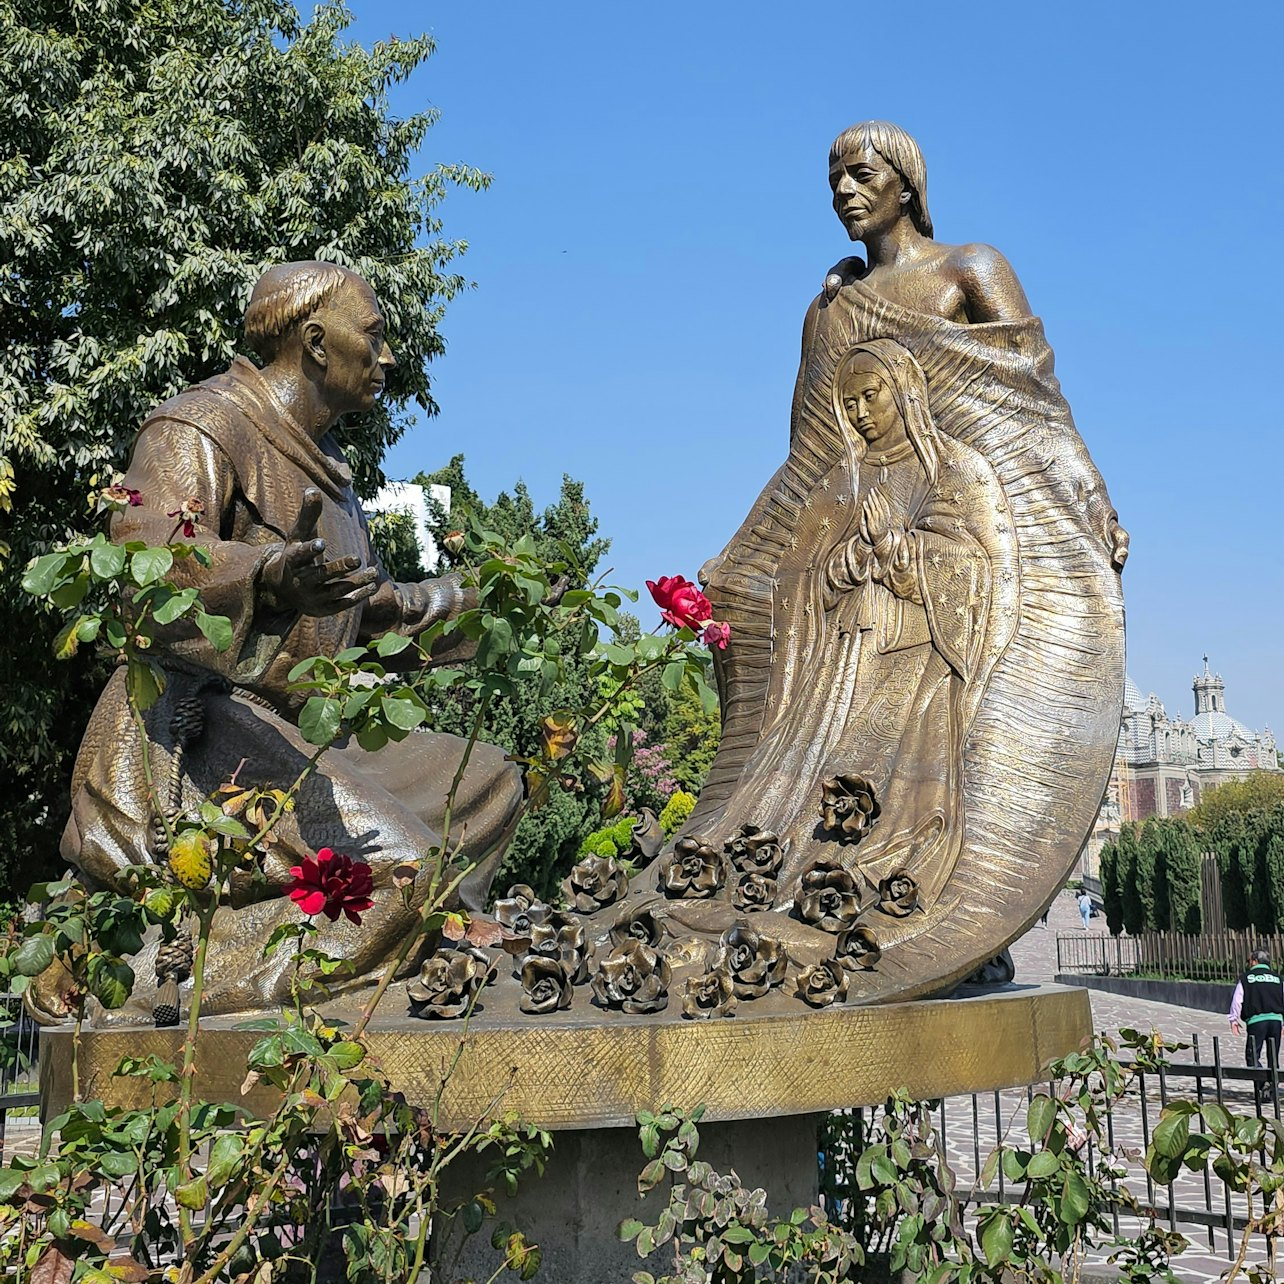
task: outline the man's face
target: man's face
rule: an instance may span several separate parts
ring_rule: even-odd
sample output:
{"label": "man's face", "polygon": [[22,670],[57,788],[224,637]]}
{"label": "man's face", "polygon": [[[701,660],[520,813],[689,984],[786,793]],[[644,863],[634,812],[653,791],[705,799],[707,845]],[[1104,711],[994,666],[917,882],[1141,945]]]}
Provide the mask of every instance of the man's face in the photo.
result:
{"label": "man's face", "polygon": [[385,338],[385,321],[374,295],[366,283],[351,276],[316,317],[323,324],[326,361],[324,386],[328,401],[336,415],[370,409],[383,389],[386,375],[396,364]]}
{"label": "man's face", "polygon": [[907,212],[906,205],[902,200],[903,184],[899,173],[874,149],[860,146],[844,153],[840,159],[831,164],[829,177],[835,211],[854,242],[888,230]]}

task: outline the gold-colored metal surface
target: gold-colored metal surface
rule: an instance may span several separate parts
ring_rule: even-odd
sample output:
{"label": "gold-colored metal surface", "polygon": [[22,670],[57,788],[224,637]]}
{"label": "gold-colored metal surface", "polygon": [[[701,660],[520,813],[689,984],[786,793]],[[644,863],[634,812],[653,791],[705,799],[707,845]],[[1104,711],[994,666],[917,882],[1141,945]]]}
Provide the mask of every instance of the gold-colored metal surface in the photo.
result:
{"label": "gold-colored metal surface", "polygon": [[[657,1017],[622,1018],[608,1025],[592,1014],[551,1023],[534,1019],[517,1024],[478,1017],[467,1032],[463,1055],[443,1094],[442,1127],[459,1128],[490,1112],[496,1100],[547,1129],[629,1126],[640,1109],[705,1103],[710,1121],[812,1112],[879,1101],[900,1086],[923,1098],[1036,1082],[1050,1060],[1075,1050],[1092,1029],[1087,991],[1043,984],[974,997],[859,1008],[839,1007],[798,1014],[688,1022],[670,1012]],[[462,1035],[451,1023],[404,1021],[374,1025],[370,1045],[397,1088],[421,1104],[433,1098]],[[178,1030],[119,1029],[84,1032],[80,1066],[85,1096],[112,1104],[143,1106],[152,1088],[144,1079],[111,1077],[123,1055],[175,1057],[182,1037]],[[261,1034],[210,1021],[202,1028],[196,1092],[208,1100],[236,1102],[261,1113],[273,1099],[260,1088],[240,1096],[247,1049]],[[60,1029],[42,1035],[41,1088],[44,1116],[57,1113],[70,1098],[71,1031]]]}
{"label": "gold-colored metal surface", "polygon": [[[174,515],[191,498],[204,507],[191,539],[213,559],[208,569],[190,559],[174,565],[173,580],[199,588],[206,608],[231,619],[233,644],[220,652],[186,619],[159,632],[152,653],[166,674],[164,695],[145,715],[149,765],[127,703],[124,669],[116,671],[98,702],[77,759],[62,855],[97,886],[113,886],[122,867],[165,859],[164,834],[153,809],[187,816],[235,774],[251,787],[286,789],[303,771],[314,750],[296,725],[304,697],[290,687],[288,672],[302,658],[331,655],[389,632],[412,635],[476,602],[456,576],[395,584],[378,563],[342,451],[330,431],[342,414],[372,407],[392,363],[378,302],[365,280],[334,264],[302,261],[271,268],[255,286],[246,315],[246,338],[265,360],[261,369],[245,359],[155,408],[140,429],[123,483],[142,498],[112,520],[112,540],[164,544],[176,535]],[[352,743],[329,750],[276,830],[261,881],[234,875],[234,906],[219,911],[211,939],[203,1012],[271,1009],[290,996],[289,951],[264,961],[262,948],[276,925],[298,918],[297,908],[281,895],[291,867],[325,846],[370,863],[376,903],[360,923],[318,919],[320,948],[353,964],[350,984],[376,973],[418,924],[419,910],[393,886],[393,868],[439,847],[446,799],[466,742],[448,735],[415,735],[372,755]],[[480,910],[524,795],[520,772],[494,745],[475,747],[452,808],[454,834],[466,829],[475,868],[459,890],[464,905]],[[165,967],[154,944],[131,961],[139,982],[127,1014],[133,1021],[149,1017]],[[53,972],[32,990],[36,1009],[58,1017],[58,981]],[[161,797],[152,800],[147,765]]]}

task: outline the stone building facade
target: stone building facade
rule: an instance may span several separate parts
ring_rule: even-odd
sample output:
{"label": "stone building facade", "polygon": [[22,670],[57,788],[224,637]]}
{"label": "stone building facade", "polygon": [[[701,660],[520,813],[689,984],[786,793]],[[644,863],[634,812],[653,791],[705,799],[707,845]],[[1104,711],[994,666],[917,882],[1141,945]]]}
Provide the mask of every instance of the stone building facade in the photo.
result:
{"label": "stone building facade", "polygon": [[1118,835],[1120,823],[1177,815],[1196,805],[1205,789],[1257,770],[1279,770],[1276,741],[1268,727],[1258,733],[1233,717],[1226,710],[1224,679],[1211,671],[1205,656],[1203,671],[1193,678],[1194,716],[1188,720],[1170,715],[1154,693],[1144,696],[1131,678],[1127,678],[1116,759],[1103,804],[1084,854],[1082,873],[1096,875],[1096,857],[1105,842]]}

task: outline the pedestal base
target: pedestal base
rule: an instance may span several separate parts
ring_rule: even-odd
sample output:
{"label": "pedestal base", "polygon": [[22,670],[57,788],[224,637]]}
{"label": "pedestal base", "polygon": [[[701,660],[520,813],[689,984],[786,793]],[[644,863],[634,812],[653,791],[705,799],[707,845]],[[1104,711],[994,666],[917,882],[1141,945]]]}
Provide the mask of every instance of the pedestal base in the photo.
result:
{"label": "pedestal base", "polygon": [[[482,1012],[468,1025],[387,1017],[371,1025],[368,1045],[397,1089],[423,1103],[442,1090],[441,1128],[466,1129],[500,1104],[529,1122],[551,1130],[631,1127],[639,1110],[706,1105],[706,1122],[806,1114],[878,1102],[902,1086],[919,1099],[987,1090],[1038,1081],[1050,1061],[1075,1050],[1092,1029],[1087,990],[1051,985],[1011,985],[971,996],[864,1007],[843,1006],[756,1017],[748,1004],[732,1019],[684,1020],[676,1006],[651,1018],[589,1012],[572,1020],[547,1023],[537,1017],[497,1020]],[[83,1031],[80,1064],[83,1098],[140,1108],[151,1100],[152,1085],[145,1080],[112,1076],[124,1056],[178,1058],[181,1030],[119,1027]],[[275,1093],[260,1086],[241,1094],[248,1050],[263,1032],[237,1029],[231,1017],[203,1021],[195,1091],[206,1100],[236,1102],[260,1114],[274,1108]],[[41,1099],[44,1118],[61,1111],[71,1099],[71,1030],[45,1030],[41,1040]],[[462,1040],[464,1051],[443,1090],[442,1079]]]}
{"label": "pedestal base", "polygon": [[[593,1284],[629,1280],[635,1271],[648,1270],[657,1275],[672,1259],[672,1247],[661,1248],[646,1261],[639,1258],[633,1244],[620,1242],[616,1231],[621,1221],[632,1216],[653,1225],[667,1202],[667,1182],[640,1200],[636,1177],[646,1163],[636,1128],[603,1128],[558,1133],[543,1176],[529,1176],[513,1198],[497,1196],[497,1218],[520,1230],[542,1250],[540,1278],[565,1284]],[[765,1188],[769,1210],[783,1218],[796,1207],[810,1207],[818,1197],[817,1139],[821,1115],[810,1114],[750,1121],[699,1124],[700,1142],[697,1156],[722,1174],[734,1169],[747,1189]],[[490,1278],[501,1256],[489,1243],[490,1223],[467,1241],[457,1259],[448,1243],[437,1264],[443,1284]],[[485,1187],[487,1157],[474,1155],[449,1169],[444,1196],[462,1199]]]}

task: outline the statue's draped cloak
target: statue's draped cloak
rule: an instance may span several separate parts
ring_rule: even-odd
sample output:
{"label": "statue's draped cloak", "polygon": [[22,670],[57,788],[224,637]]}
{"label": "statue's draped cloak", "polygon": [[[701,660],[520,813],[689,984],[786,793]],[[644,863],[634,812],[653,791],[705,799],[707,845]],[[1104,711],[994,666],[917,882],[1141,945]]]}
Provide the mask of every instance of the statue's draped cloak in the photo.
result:
{"label": "statue's draped cloak", "polygon": [[913,940],[913,948],[886,953],[878,971],[858,978],[853,997],[908,997],[934,991],[969,972],[1025,929],[1060,884],[1088,834],[1106,783],[1116,742],[1123,687],[1123,611],[1118,572],[1111,564],[1114,511],[1053,374],[1053,356],[1039,320],[963,325],[891,304],[850,275],[809,310],[792,418],[789,454],[724,552],[705,569],[716,617],[731,624],[731,644],[715,661],[724,710],[722,742],[699,801],[682,834],[729,836],[743,823],[758,823],[746,766],[801,692],[781,666],[793,652],[783,632],[800,622],[797,588],[790,586],[790,558],[816,506],[831,502],[822,485],[844,453],[832,400],[833,372],[853,343],[885,336],[911,350],[926,375],[931,415],[940,434],[984,458],[1001,488],[1015,539],[1020,588],[1012,630],[992,635],[989,667],[971,674],[958,768],[961,809],[953,869],[929,910],[895,926],[888,939]]}
{"label": "statue's draped cloak", "polygon": [[[124,484],[141,492],[144,503],[115,516],[112,539],[164,544],[175,534],[175,512],[189,496],[206,506],[193,538],[213,555],[208,570],[189,559],[176,562],[171,580],[200,587],[205,608],[232,621],[233,645],[220,653],[186,620],[159,631],[155,654],[167,674],[165,692],[145,716],[151,770],[164,806],[189,813],[233,775],[246,786],[288,789],[314,751],[294,723],[306,693],[289,692],[287,674],[299,659],[336,652],[390,630],[412,635],[462,607],[464,595],[455,577],[400,585],[381,573],[375,596],[326,618],[267,609],[258,581],[265,559],[291,535],[305,488],[316,487],[323,500],[315,534],[326,541],[326,560],[356,554],[364,565],[378,565],[346,463],[332,437],[313,441],[287,418],[253,365],[239,358],[229,371],[181,393],[152,412],[137,438]],[[416,733],[371,755],[350,742],[328,750],[283,822],[264,865],[267,885],[237,876],[233,890],[240,907],[219,913],[211,951],[211,1010],[239,1010],[279,999],[283,950],[268,964],[258,954],[277,920],[298,912],[279,892],[291,864],[325,846],[373,864],[376,903],[359,928],[343,919],[324,926],[324,949],[352,960],[360,977],[390,955],[417,919],[393,883],[392,870],[404,859],[419,859],[439,843],[447,791],[465,746],[457,737]],[[116,671],[98,702],[77,759],[63,853],[92,882],[109,886],[120,868],[155,856],[157,839],[147,793],[141,744],[127,703],[123,668]],[[453,840],[466,831],[466,852],[481,863],[460,891],[465,904],[480,908],[522,796],[520,773],[494,746],[475,746],[454,808]],[[145,981],[149,957],[140,955],[139,976]]]}

